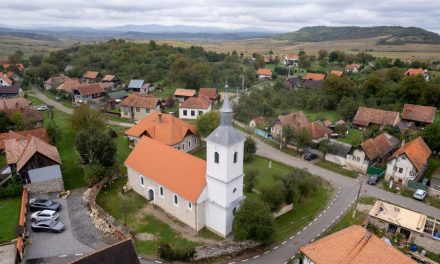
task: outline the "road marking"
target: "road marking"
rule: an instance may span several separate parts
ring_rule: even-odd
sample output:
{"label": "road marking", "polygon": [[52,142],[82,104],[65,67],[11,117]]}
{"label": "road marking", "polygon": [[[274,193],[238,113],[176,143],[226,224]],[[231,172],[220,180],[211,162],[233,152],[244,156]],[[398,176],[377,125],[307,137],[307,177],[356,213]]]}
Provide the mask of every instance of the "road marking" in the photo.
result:
{"label": "road marking", "polygon": [[315,222],[319,219],[317,218],[315,218],[314,221]]}
{"label": "road marking", "polygon": [[283,263],[286,264],[287,264],[287,260],[286,262]]}
{"label": "road marking", "polygon": [[274,247],[273,250],[275,250],[280,246],[278,245]]}
{"label": "road marking", "polygon": [[322,231],[322,233],[326,231],[326,229],[325,227]]}
{"label": "road marking", "polygon": [[310,241],[313,242],[315,239],[314,238]]}
{"label": "road marking", "polygon": [[328,209],[325,209],[322,214],[325,214],[327,210]]}
{"label": "road marking", "polygon": [[61,255],[58,257],[62,258],[67,257],[67,255]]}
{"label": "road marking", "polygon": [[293,236],[292,236],[288,239],[291,240],[295,237]]}
{"label": "road marking", "polygon": [[287,241],[285,241],[281,244],[283,245],[287,243]]}
{"label": "road marking", "polygon": [[332,224],[335,223],[336,219],[333,219]]}
{"label": "road marking", "polygon": [[328,206],[326,210],[329,210],[330,208],[330,206]]}
{"label": "road marking", "polygon": [[75,254],[75,256],[82,256],[84,254],[82,253],[79,253]]}
{"label": "road marking", "polygon": [[313,223],[311,221],[308,226],[309,226]]}
{"label": "road marking", "polygon": [[264,255],[269,253],[271,251],[267,251],[263,253]]}
{"label": "road marking", "polygon": [[299,233],[298,231],[296,235],[298,236],[301,232],[300,230]]}
{"label": "road marking", "polygon": [[241,260],[241,262],[245,262],[249,260],[247,259],[243,259],[245,260]]}
{"label": "road marking", "polygon": [[289,259],[293,260],[294,258],[294,256],[293,256]]}
{"label": "road marking", "polygon": [[318,218],[322,216],[322,212],[318,217]]}
{"label": "road marking", "polygon": [[259,257],[261,255],[257,255],[253,257],[255,259]]}
{"label": "road marking", "polygon": [[227,264],[235,264],[237,262],[230,262]]}
{"label": "road marking", "polygon": [[305,227],[304,226],[303,231],[306,230],[307,227]]}
{"label": "road marking", "polygon": [[163,262],[156,260],[153,262],[161,264]]}

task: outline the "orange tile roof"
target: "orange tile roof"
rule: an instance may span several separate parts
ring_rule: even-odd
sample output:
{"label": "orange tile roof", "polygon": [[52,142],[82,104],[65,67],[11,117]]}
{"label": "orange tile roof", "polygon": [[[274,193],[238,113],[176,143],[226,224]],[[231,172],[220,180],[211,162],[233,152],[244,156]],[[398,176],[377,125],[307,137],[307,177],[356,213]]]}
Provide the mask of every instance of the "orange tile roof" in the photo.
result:
{"label": "orange tile roof", "polygon": [[331,69],[330,74],[336,75],[334,76],[341,77],[343,75],[343,71],[333,70],[332,71]]}
{"label": "orange tile roof", "polygon": [[86,71],[83,75],[84,78],[91,79],[96,79],[98,77],[99,73],[100,72],[94,71]]}
{"label": "orange tile roof", "polygon": [[436,107],[408,104],[404,104],[403,112],[402,114],[402,118],[406,120],[415,121],[432,124],[434,121],[435,116],[436,112]]}
{"label": "orange tile roof", "polygon": [[387,244],[381,239],[364,228],[357,225],[353,225],[335,233],[300,248],[301,252],[316,264],[364,264],[378,263],[383,264],[416,264],[416,262],[392,246]]}
{"label": "orange tile roof", "polygon": [[[16,64],[15,65],[19,71],[23,71],[24,67],[24,65],[20,63]],[[5,63],[1,65],[4,67],[2,68],[7,69],[10,65],[9,63]]]}
{"label": "orange tile roof", "polygon": [[66,81],[57,87],[56,88],[57,90],[61,90],[68,93],[72,93],[73,91],[74,90],[82,85],[78,79],[71,79]]}
{"label": "orange tile roof", "polygon": [[20,157],[24,151],[29,141],[27,139],[23,138],[18,138],[20,139],[10,139],[4,140],[5,152],[7,164],[16,164],[20,158]]}
{"label": "orange tile roof", "polygon": [[4,74],[2,73],[4,72],[0,72],[0,79],[1,79],[5,82],[10,86],[12,85],[12,80],[10,80],[8,76]]}
{"label": "orange tile roof", "polygon": [[381,125],[389,125],[394,126],[400,121],[399,112],[387,111],[378,109],[363,107],[359,107],[355,116],[353,120],[353,124],[363,126],[367,126],[371,123]]}
{"label": "orange tile roof", "polygon": [[359,70],[361,66],[360,64],[350,64],[346,65],[345,69],[349,71],[351,71],[355,69],[358,69]]}
{"label": "orange tile roof", "polygon": [[44,83],[52,86],[53,87],[57,87],[70,79],[69,77],[64,75],[65,74],[61,74],[56,76],[51,77],[44,82]]}
{"label": "orange tile roof", "polygon": [[206,184],[206,162],[192,155],[166,145],[161,142],[151,139],[147,137],[143,137],[128,157],[124,164],[128,167],[138,172],[182,197],[194,203],[196,203]]}
{"label": "orange tile roof", "polygon": [[418,74],[422,75],[426,72],[425,71],[423,68],[409,68],[405,73],[405,75],[420,75]]}
{"label": "orange tile roof", "polygon": [[203,95],[204,96],[205,96],[211,100],[217,100],[218,98],[217,89],[215,88],[200,88],[199,91],[199,96]]}
{"label": "orange tile roof", "polygon": [[366,154],[369,160],[373,161],[377,158],[385,155],[390,152],[396,147],[399,142],[399,140],[385,133],[383,133],[373,138],[371,138],[365,141],[361,144],[361,147]]}
{"label": "orange tile roof", "polygon": [[49,143],[49,138],[47,133],[45,129],[43,128],[36,128],[38,129],[19,131],[11,131],[3,133],[0,134],[0,150],[4,150],[4,140],[10,139],[14,139],[25,138],[29,140],[32,138],[30,137],[36,137],[48,143]]}
{"label": "orange tile roof", "polygon": [[305,129],[309,131],[312,138],[312,139],[316,139],[315,140],[323,138],[329,135],[332,131],[319,122],[317,121],[315,121],[313,122],[301,127],[301,128]]}
{"label": "orange tile roof", "polygon": [[298,112],[290,113],[290,114],[282,116],[283,115],[279,115],[277,118],[277,119],[281,124],[283,126],[289,125],[291,128],[298,128],[306,125],[310,123],[302,111],[300,111]]}
{"label": "orange tile roof", "polygon": [[196,94],[196,90],[192,89],[176,89],[174,95],[174,96],[191,97],[195,95]]}
{"label": "orange tile roof", "polygon": [[286,59],[291,60],[299,60],[299,56],[295,54],[290,54],[285,56],[288,58]]}
{"label": "orange tile roof", "polygon": [[272,74],[272,73],[271,69],[261,68],[260,67],[257,71],[257,75],[264,75],[271,76]]}
{"label": "orange tile roof", "polygon": [[104,87],[105,86],[100,83],[94,83],[92,84],[81,85],[75,89],[76,90],[80,93],[81,96],[87,96],[100,93],[105,93]]}
{"label": "orange tile roof", "polygon": [[147,96],[141,95],[138,93],[132,93],[131,95],[126,98],[119,104],[120,106],[137,107],[150,109],[154,109],[157,107],[159,99],[157,97],[153,96]]}
{"label": "orange tile roof", "polygon": [[31,102],[24,98],[21,97],[17,98],[4,98],[0,99],[0,111],[4,111],[10,109],[10,110],[15,109],[28,108],[31,104]]}
{"label": "orange tile roof", "polygon": [[414,166],[416,169],[420,171],[427,162],[432,152],[425,142],[422,137],[417,137],[407,143],[393,154],[389,159],[390,160],[391,160],[403,154],[405,154]]}
{"label": "orange tile roof", "polygon": [[326,76],[325,74],[313,73],[306,73],[308,74],[304,75],[303,79],[305,80],[309,80],[320,81],[324,80]]}
{"label": "orange tile roof", "polygon": [[189,134],[196,134],[196,127],[178,118],[171,115],[154,112],[149,115],[143,119],[136,125],[125,131],[125,135],[129,136],[138,137],[145,135],[161,142],[168,145],[172,145],[176,144],[180,142]]}
{"label": "orange tile roof", "polygon": [[198,109],[208,109],[212,103],[210,99],[209,99],[205,96],[200,96],[196,97],[191,97],[186,100],[183,102],[181,104],[179,108]]}
{"label": "orange tile roof", "polygon": [[101,80],[104,81],[109,81],[109,82],[114,80],[115,79],[115,75],[105,75],[103,79]]}
{"label": "orange tile roof", "polygon": [[14,72],[10,71],[9,70],[6,74],[6,76],[10,79],[12,79],[14,76]]}

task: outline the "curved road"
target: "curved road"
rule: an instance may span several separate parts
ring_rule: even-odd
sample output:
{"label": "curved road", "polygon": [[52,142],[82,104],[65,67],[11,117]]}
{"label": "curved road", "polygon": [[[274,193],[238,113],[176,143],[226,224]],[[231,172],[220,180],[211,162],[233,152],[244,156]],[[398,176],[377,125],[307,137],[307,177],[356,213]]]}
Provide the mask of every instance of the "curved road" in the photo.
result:
{"label": "curved road", "polygon": [[[359,181],[341,175],[317,166],[300,158],[291,156],[272,147],[255,137],[257,144],[257,154],[272,160],[277,161],[290,166],[308,170],[309,172],[329,181],[337,190],[333,198],[328,205],[316,218],[300,231],[292,235],[286,240],[279,244],[276,244],[260,254],[249,257],[239,257],[227,263],[241,263],[245,262],[258,264],[273,263],[288,263],[298,251],[300,247],[312,241],[333,224],[336,222],[355,201],[360,185]],[[397,195],[369,185],[365,184],[362,187],[361,194],[390,202],[433,217],[440,218],[440,210],[412,199]],[[36,97],[48,104],[52,104],[55,108],[68,114],[72,114],[73,110],[47,97],[38,90],[34,90]],[[133,124],[113,121],[108,121],[109,124],[127,127],[133,126]],[[142,260],[142,263],[161,263],[160,261],[154,260]],[[235,122],[239,125],[243,126],[241,123]]]}

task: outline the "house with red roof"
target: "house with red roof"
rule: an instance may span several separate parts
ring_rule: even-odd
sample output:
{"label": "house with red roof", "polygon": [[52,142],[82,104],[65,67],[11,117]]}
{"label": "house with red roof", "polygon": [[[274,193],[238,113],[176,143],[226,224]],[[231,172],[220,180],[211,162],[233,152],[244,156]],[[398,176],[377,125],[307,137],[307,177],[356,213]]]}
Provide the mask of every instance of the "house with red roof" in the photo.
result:
{"label": "house with red roof", "polygon": [[296,54],[289,54],[284,57],[283,63],[285,66],[289,65],[293,65],[291,66],[297,67],[299,62],[299,56]]}
{"label": "house with red roof", "polygon": [[259,68],[257,71],[257,75],[259,79],[271,79],[272,77],[272,71],[271,69],[263,68]]}
{"label": "house with red roof", "polygon": [[221,109],[221,124],[206,139],[206,161],[150,138],[146,136],[140,140],[125,162],[128,175],[128,185],[136,192],[181,222],[198,231],[205,227],[220,236],[225,237],[232,232],[232,225],[235,211],[239,208],[243,198],[243,162],[245,137],[232,126],[233,112],[227,95]]}
{"label": "house with red roof", "polygon": [[392,181],[397,184],[406,186],[407,182],[410,180],[416,180],[420,179],[423,175],[427,168],[429,158],[432,152],[431,150],[425,142],[422,137],[417,137],[404,145],[393,154],[388,160],[385,177],[385,181]]}
{"label": "house with red roof", "polygon": [[122,118],[128,118],[132,120],[140,120],[147,116],[155,111],[160,111],[159,100],[156,96],[150,96],[142,95],[139,93],[133,93],[119,103],[120,113]]}
{"label": "house with red roof", "polygon": [[196,90],[192,89],[185,89],[179,88],[175,90],[174,95],[175,99],[179,102],[182,102],[192,97],[196,96],[197,92]]}
{"label": "house with red roof", "polygon": [[12,86],[13,82],[7,75],[2,72],[0,72],[0,86]]}
{"label": "house with red roof", "polygon": [[359,73],[361,69],[362,65],[358,64],[347,64],[345,67],[345,72],[350,73]]}
{"label": "house with red roof", "polygon": [[179,109],[179,117],[183,119],[196,119],[200,116],[206,113],[211,111],[212,107],[212,103],[210,99],[207,97],[202,95],[202,96],[195,97],[191,97],[180,104]]}
{"label": "house with red roof", "polygon": [[89,84],[81,85],[73,90],[74,100],[77,103],[88,103],[89,101],[93,101],[98,99],[105,95],[105,87],[107,86],[101,83],[91,83]]}
{"label": "house with red roof", "polygon": [[406,76],[422,75],[425,79],[427,82],[430,78],[430,77],[428,73],[428,70],[421,68],[409,68],[405,73]]}
{"label": "house with red roof", "polygon": [[217,92],[217,89],[215,88],[200,88],[198,94],[200,96],[204,96],[211,100],[211,102],[215,103],[219,102],[220,98],[220,96]]}
{"label": "house with red roof", "polygon": [[402,114],[402,121],[406,122],[413,126],[417,128],[422,128],[425,126],[433,123],[435,118],[436,111],[436,107],[410,104],[404,104],[404,106]]}

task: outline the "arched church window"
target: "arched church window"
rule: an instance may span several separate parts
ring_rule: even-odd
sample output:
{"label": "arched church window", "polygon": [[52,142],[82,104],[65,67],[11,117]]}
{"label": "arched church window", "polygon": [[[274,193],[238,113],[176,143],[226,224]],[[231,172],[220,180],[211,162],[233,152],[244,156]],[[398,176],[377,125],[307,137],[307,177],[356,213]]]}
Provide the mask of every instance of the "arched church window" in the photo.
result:
{"label": "arched church window", "polygon": [[237,189],[238,188],[234,188],[233,191],[233,193],[236,193]]}
{"label": "arched church window", "polygon": [[216,151],[214,156],[215,160],[215,164],[216,162],[218,165],[219,161],[219,153],[217,152]]}
{"label": "arched church window", "polygon": [[237,163],[238,157],[238,152],[235,152],[234,154],[234,158],[233,162],[236,163]]}

